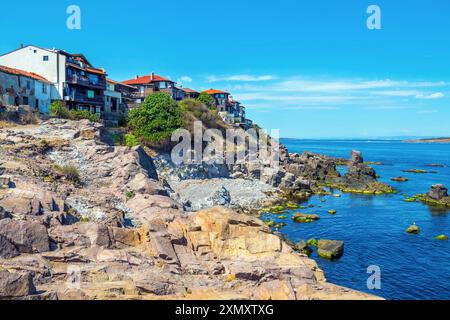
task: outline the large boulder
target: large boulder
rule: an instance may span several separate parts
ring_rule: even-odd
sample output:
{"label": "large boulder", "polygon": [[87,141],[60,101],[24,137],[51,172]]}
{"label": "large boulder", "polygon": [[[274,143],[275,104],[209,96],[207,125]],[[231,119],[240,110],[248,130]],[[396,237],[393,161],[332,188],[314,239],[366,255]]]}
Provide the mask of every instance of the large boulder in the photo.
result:
{"label": "large boulder", "polygon": [[364,161],[362,155],[362,153],[360,151],[352,150],[351,153],[350,163],[355,164],[362,164]]}
{"label": "large boulder", "polygon": [[14,245],[14,244],[9,241],[8,239],[1,235],[0,236],[0,258],[3,259],[9,259],[17,256],[21,254],[20,253]]}
{"label": "large boulder", "polygon": [[12,273],[5,270],[0,270],[0,299],[17,298],[25,297],[36,293],[36,290],[33,284],[31,273]]}
{"label": "large boulder", "polygon": [[60,248],[75,246],[86,247],[86,248],[94,246],[109,248],[112,244],[112,242],[109,230],[107,226],[91,222],[86,223],[82,223],[71,225],[54,227],[49,229],[49,234],[52,241],[54,243]]}
{"label": "large boulder", "polygon": [[448,197],[448,190],[444,185],[440,184],[434,184],[436,185],[432,185],[428,193],[427,194],[428,197],[434,200],[440,200],[445,197]]}
{"label": "large boulder", "polygon": [[272,168],[264,168],[262,173],[261,176],[261,180],[266,183],[274,187],[278,187],[286,174],[286,172],[278,169]]}
{"label": "large boulder", "polygon": [[319,257],[320,257],[328,259],[336,259],[342,256],[344,249],[344,243],[343,241],[331,240],[327,240],[321,239],[318,243],[318,253]]}
{"label": "large boulder", "polygon": [[218,190],[210,197],[206,200],[210,203],[211,207],[218,206],[228,206],[231,202],[231,197],[229,191],[223,186]]}
{"label": "large boulder", "polygon": [[10,219],[0,220],[0,235],[6,239],[16,247],[19,252],[24,253],[37,253],[49,251],[49,240],[47,230],[45,226],[35,221],[18,221]]}

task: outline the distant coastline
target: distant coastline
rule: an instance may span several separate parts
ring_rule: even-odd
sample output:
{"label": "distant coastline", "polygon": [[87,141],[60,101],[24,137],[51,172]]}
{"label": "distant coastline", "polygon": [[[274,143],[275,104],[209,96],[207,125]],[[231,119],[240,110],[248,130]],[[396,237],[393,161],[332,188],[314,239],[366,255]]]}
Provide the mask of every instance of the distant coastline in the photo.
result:
{"label": "distant coastline", "polygon": [[450,137],[445,137],[447,138],[437,138],[419,139],[409,140],[405,140],[402,142],[411,143],[450,143]]}

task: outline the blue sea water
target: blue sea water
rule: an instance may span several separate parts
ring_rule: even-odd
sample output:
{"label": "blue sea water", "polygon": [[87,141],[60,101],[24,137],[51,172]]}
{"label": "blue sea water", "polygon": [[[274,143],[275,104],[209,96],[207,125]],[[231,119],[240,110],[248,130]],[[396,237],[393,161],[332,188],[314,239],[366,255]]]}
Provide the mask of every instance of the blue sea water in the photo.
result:
{"label": "blue sea water", "polygon": [[[376,161],[384,164],[372,166],[381,177],[380,181],[388,183],[398,190],[398,194],[378,196],[343,194],[341,198],[327,196],[322,198],[316,195],[307,202],[315,207],[302,210],[293,210],[290,215],[298,211],[319,214],[321,220],[308,224],[296,224],[289,219],[281,220],[288,224],[279,231],[295,242],[311,238],[342,240],[346,243],[343,257],[336,261],[330,261],[319,258],[315,251],[312,256],[323,270],[328,281],[390,299],[450,299],[450,242],[434,240],[437,235],[444,234],[450,237],[450,210],[433,208],[421,203],[404,202],[405,195],[413,195],[427,192],[432,184],[441,183],[450,187],[450,144],[419,144],[390,140],[375,140],[371,141],[353,140],[304,140],[282,139],[282,143],[292,152],[311,151],[331,156],[348,158],[352,149],[362,151],[365,161]],[[381,272],[381,290],[371,290],[367,289],[367,268],[372,265],[380,266]],[[421,229],[420,235],[406,234],[405,229],[415,222]],[[437,173],[418,174],[401,172],[408,169],[421,169],[435,171]],[[393,182],[389,179],[398,176],[406,177],[410,181],[403,183]],[[430,168],[427,164],[442,164],[448,166],[443,168]],[[327,214],[330,209],[338,210],[336,215]]]}

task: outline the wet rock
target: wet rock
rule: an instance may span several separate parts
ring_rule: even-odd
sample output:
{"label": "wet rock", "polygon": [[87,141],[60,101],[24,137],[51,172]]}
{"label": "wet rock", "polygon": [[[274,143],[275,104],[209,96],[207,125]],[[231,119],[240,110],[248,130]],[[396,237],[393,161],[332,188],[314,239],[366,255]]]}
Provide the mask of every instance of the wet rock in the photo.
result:
{"label": "wet rock", "polygon": [[448,197],[448,190],[444,185],[440,184],[435,184],[437,185],[432,185],[427,195],[430,198],[438,201],[444,198],[444,197]]}
{"label": "wet rock", "polygon": [[15,246],[20,253],[36,253],[49,251],[49,240],[47,230],[44,225],[33,221],[19,221],[8,219],[0,220],[0,235],[2,236]]}
{"label": "wet rock", "polygon": [[313,249],[303,240],[300,241],[300,242],[295,245],[295,249],[299,252],[304,254],[308,256],[309,256],[313,253]]}
{"label": "wet rock", "polygon": [[301,223],[310,223],[314,221],[316,221],[320,219],[320,216],[315,214],[309,214],[297,213],[293,215],[292,219],[294,222]]}
{"label": "wet rock", "polygon": [[449,239],[448,236],[447,236],[443,234],[441,235],[440,235],[434,238],[437,240],[446,241]]}
{"label": "wet rock", "polygon": [[420,232],[420,228],[416,225],[411,225],[410,227],[406,229],[406,232],[410,234],[419,234]]}
{"label": "wet rock", "polygon": [[343,255],[344,247],[344,243],[343,241],[331,240],[324,240],[322,239],[318,241],[318,253],[319,257],[325,258],[328,259],[336,259],[342,256]]}
{"label": "wet rock", "polygon": [[33,283],[31,273],[12,273],[5,270],[0,270],[0,299],[17,298],[24,297],[37,293]]}
{"label": "wet rock", "polygon": [[392,178],[391,181],[400,182],[406,182],[410,180],[404,177],[394,177],[396,178]]}
{"label": "wet rock", "polygon": [[354,165],[356,164],[360,164],[364,163],[363,156],[362,158],[362,153],[360,151],[352,150],[351,153],[350,163]]}

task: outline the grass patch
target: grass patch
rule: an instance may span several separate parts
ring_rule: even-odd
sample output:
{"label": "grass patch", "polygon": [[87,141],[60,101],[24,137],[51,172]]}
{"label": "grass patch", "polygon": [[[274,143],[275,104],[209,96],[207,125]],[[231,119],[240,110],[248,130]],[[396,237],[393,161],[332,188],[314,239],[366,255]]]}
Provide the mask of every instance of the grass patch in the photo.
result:
{"label": "grass patch", "polygon": [[71,164],[61,166],[57,165],[53,166],[55,170],[62,175],[69,181],[75,183],[79,183],[80,181],[80,175],[78,169],[75,165]]}

